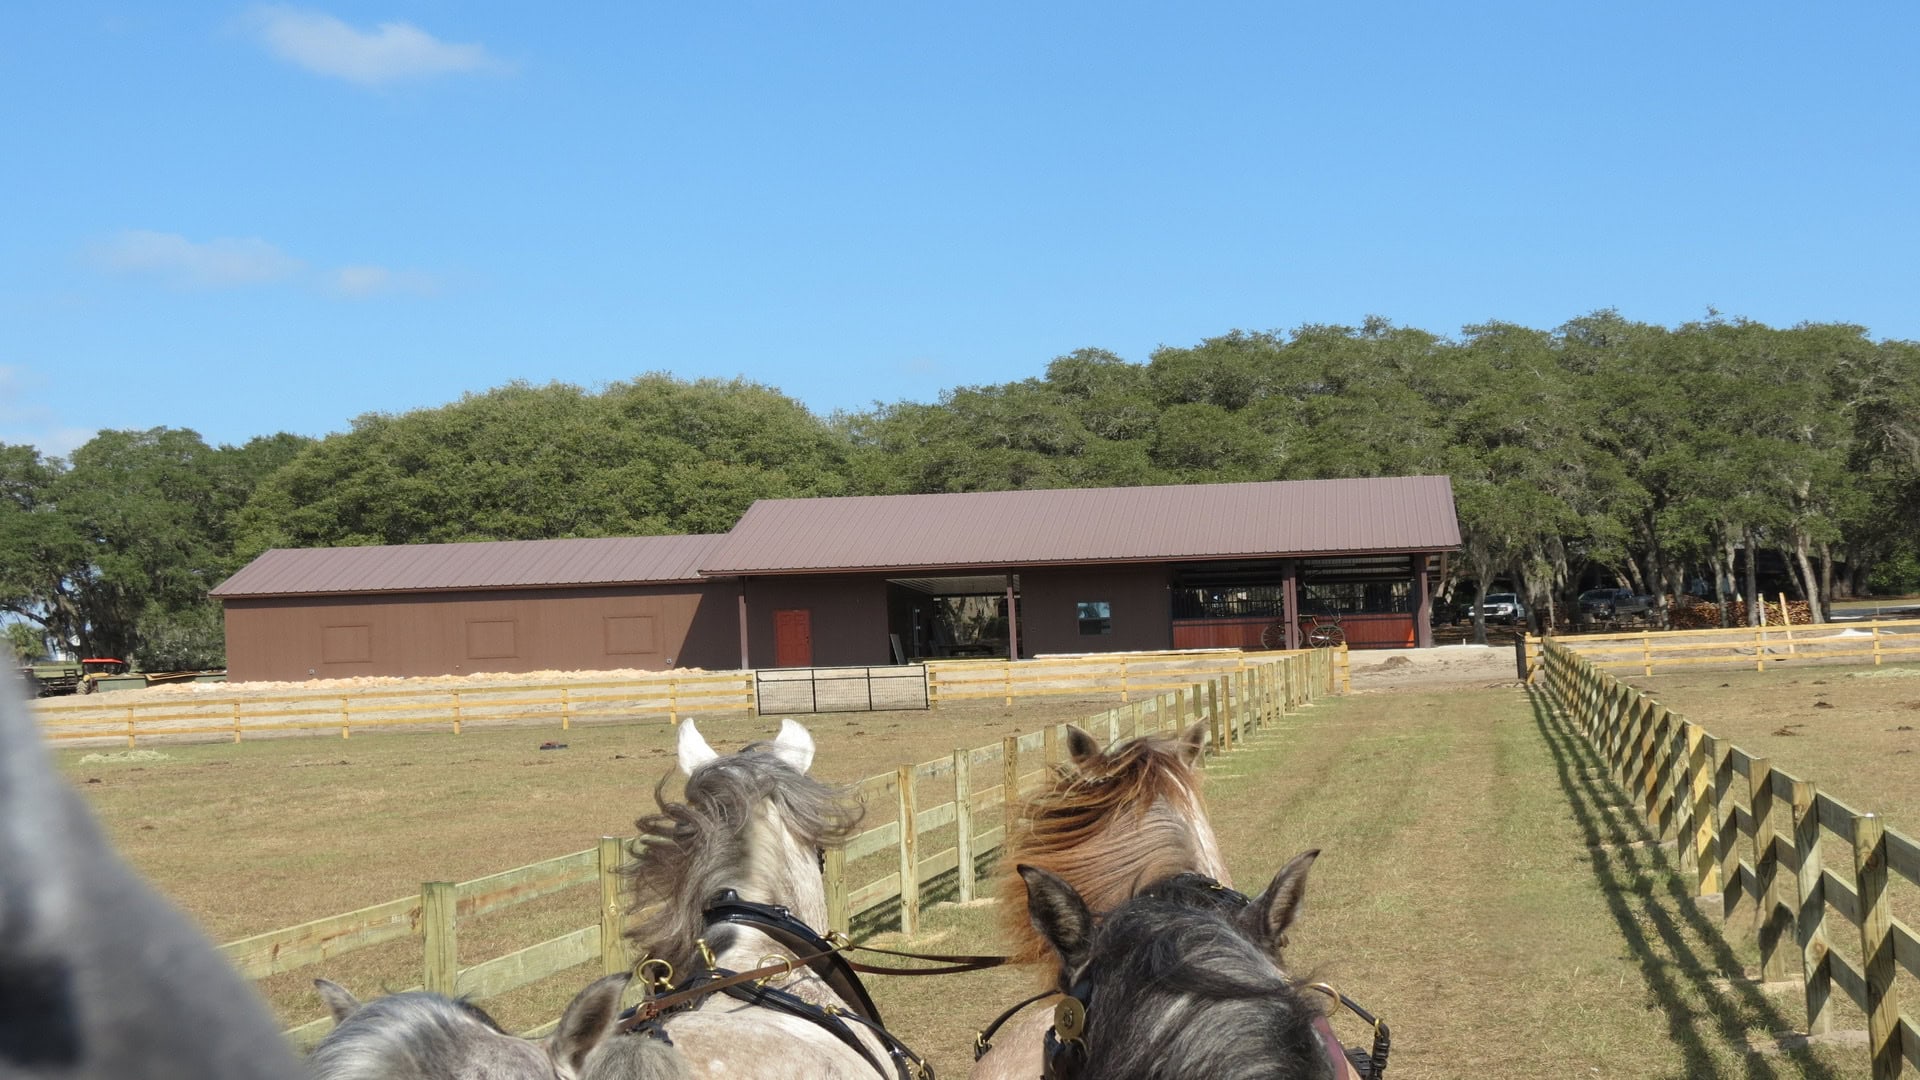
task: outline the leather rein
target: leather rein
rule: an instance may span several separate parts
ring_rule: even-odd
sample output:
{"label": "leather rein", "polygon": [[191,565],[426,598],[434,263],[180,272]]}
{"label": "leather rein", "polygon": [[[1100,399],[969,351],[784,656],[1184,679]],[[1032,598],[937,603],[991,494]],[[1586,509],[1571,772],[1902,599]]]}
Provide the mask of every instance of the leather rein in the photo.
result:
{"label": "leather rein", "polygon": [[[901,1080],[931,1080],[934,1072],[924,1059],[883,1027],[879,1013],[857,973],[897,976],[943,975],[981,970],[1009,963],[1009,957],[929,954],[885,949],[857,944],[838,930],[821,936],[784,907],[745,901],[731,889],[722,891],[706,906],[707,931],[730,924],[750,927],[769,936],[792,955],[777,955],[777,961],[748,971],[732,972],[718,967],[704,936],[695,942],[708,970],[674,985],[672,965],[659,958],[644,959],[635,972],[659,993],[639,1004],[617,1027],[619,1033],[643,1032],[671,1043],[662,1025],[663,1017],[691,1008],[711,994],[721,993],[812,1021],[866,1057],[883,1077],[893,1075],[855,1034],[849,1023],[866,1028],[885,1046]],[[806,968],[828,985],[849,1007],[815,1005],[770,984],[773,979],[789,975]],[[939,963],[940,967],[908,968],[862,964],[843,955],[850,950]]]}

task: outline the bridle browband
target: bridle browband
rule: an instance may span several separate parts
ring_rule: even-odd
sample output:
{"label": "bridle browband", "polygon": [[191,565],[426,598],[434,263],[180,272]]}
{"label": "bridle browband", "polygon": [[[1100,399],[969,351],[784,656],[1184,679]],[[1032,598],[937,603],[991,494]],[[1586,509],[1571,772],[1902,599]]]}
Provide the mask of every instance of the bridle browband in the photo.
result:
{"label": "bridle browband", "polygon": [[[1067,990],[1050,990],[1023,1000],[999,1015],[988,1027],[976,1034],[974,1055],[976,1062],[992,1047],[992,1036],[1020,1010],[1046,997],[1058,995],[1062,998],[1054,1007],[1054,1021],[1043,1035],[1042,1080],[1079,1080],[1086,1064],[1088,1049],[1085,1039],[1092,999],[1091,971],[1083,971]],[[1383,1080],[1392,1044],[1387,1024],[1326,982],[1292,982],[1294,988],[1319,992],[1352,1012],[1373,1029],[1373,1044],[1370,1053],[1352,1049],[1347,1051],[1348,1063],[1362,1080]],[[1208,876],[1186,872],[1168,880],[1175,881],[1187,880],[1221,893],[1221,899],[1232,908],[1245,908],[1252,903],[1248,897]]]}
{"label": "bridle browband", "polygon": [[[879,1012],[857,974],[938,975],[979,970],[1008,963],[1009,958],[997,956],[957,956],[896,951],[860,945],[836,930],[822,936],[783,907],[744,900],[732,888],[719,892],[705,909],[707,931],[726,925],[746,926],[762,932],[791,954],[778,956],[777,961],[743,973],[718,968],[704,936],[695,941],[708,970],[674,985],[671,965],[659,958],[644,959],[635,970],[659,992],[622,1017],[618,1033],[640,1033],[672,1043],[663,1026],[666,1016],[692,1008],[715,992],[813,1022],[862,1055],[883,1078],[897,1076],[901,1080],[933,1080],[934,1072],[926,1060],[883,1027]],[[816,1005],[769,983],[803,968],[812,972],[850,1007]],[[943,963],[942,967],[912,969],[865,965],[842,954],[854,950]],[[894,1067],[891,1071],[855,1033],[854,1025],[867,1029],[886,1049]]]}

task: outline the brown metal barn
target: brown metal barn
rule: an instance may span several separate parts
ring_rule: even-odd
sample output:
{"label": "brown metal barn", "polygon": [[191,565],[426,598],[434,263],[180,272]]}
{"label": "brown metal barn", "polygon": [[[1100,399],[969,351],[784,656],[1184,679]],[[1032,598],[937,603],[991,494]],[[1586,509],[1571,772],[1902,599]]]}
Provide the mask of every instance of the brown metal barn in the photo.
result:
{"label": "brown metal barn", "polygon": [[236,680],[551,669],[786,667],[884,664],[947,656],[1009,656],[1205,647],[1299,647],[1306,628],[1337,621],[1351,645],[1430,646],[1428,607],[1433,561],[1460,544],[1450,481],[1445,476],[758,501],[725,536],[625,538],[267,552],[213,592],[226,605],[230,677]]}

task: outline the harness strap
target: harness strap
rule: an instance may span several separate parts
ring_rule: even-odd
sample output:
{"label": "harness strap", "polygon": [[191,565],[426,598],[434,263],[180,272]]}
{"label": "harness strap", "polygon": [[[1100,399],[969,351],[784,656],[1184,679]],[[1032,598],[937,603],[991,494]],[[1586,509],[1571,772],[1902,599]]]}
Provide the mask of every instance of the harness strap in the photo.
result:
{"label": "harness strap", "polygon": [[689,1006],[700,999],[743,983],[791,972],[796,965],[809,965],[822,954],[816,954],[765,966],[741,973],[723,973],[716,969],[710,978],[689,981],[670,993],[643,1001],[636,1008],[633,1015],[618,1027],[620,1033],[630,1032],[663,1015]]}
{"label": "harness strap", "polygon": [[1363,1022],[1372,1027],[1374,1036],[1371,1050],[1362,1061],[1358,1049],[1348,1051],[1356,1070],[1364,1080],[1382,1080],[1387,1067],[1391,1046],[1391,1033],[1386,1023],[1329,984],[1323,982],[1305,984],[1305,988],[1315,990],[1326,995],[1353,1013]]}
{"label": "harness strap", "polygon": [[[854,1009],[877,1024],[883,1023],[880,1013],[849,961],[839,953],[853,944],[839,933],[824,938],[782,906],[761,904],[740,898],[735,891],[728,889],[719,893],[707,906],[707,926],[723,923],[747,926],[765,933],[794,954],[796,966],[804,963]],[[808,950],[813,954],[802,959],[802,954]]]}
{"label": "harness strap", "polygon": [[977,1062],[992,1048],[992,1039],[999,1029],[1026,1007],[1047,997],[1059,994],[1059,990],[1047,990],[1016,1003],[1001,1014],[984,1029],[976,1033],[974,1048],[974,1057]]}
{"label": "harness strap", "polygon": [[[814,1023],[857,1052],[884,1078],[892,1074],[887,1067],[847,1024],[847,1019],[862,1019],[852,1013],[818,1006],[786,991],[769,986],[747,988],[734,984],[724,990],[727,995],[756,1006],[770,1008]],[[883,1038],[902,1080],[913,1080],[912,1074],[902,1067],[890,1037]]]}

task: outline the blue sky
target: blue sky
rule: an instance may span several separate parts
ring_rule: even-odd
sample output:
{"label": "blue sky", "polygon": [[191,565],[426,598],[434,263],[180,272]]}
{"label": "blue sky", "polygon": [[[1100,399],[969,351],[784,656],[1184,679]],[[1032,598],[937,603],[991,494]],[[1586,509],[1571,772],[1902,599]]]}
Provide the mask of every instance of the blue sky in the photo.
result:
{"label": "blue sky", "polygon": [[1037,375],[1054,355],[1094,345],[1134,360],[1230,330],[1357,322],[1370,314],[1444,333],[1494,317],[1547,328],[1602,306],[1670,325],[1717,310],[1770,323],[1847,320],[1879,337],[1920,338],[1917,42],[1920,4],[994,4],[540,5],[411,0],[290,5],[28,2],[0,7],[0,206],[0,439],[63,454],[99,428],[192,427],[216,443],[284,430],[320,436],[364,413],[431,406],[514,379],[595,385],[652,371],[751,379],[784,389],[821,414]]}

